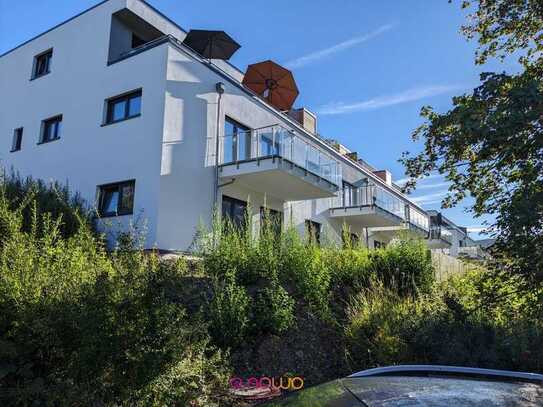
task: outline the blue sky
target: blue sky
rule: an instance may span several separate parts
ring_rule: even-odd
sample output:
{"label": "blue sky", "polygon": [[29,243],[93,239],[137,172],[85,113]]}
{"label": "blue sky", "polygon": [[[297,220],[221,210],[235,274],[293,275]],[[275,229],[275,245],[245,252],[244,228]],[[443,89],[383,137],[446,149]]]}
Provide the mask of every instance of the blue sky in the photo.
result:
{"label": "blue sky", "polygon": [[[458,30],[465,19],[465,12],[461,10],[457,1],[450,4],[445,0],[382,1],[330,0],[293,1],[199,0],[149,0],[149,2],[184,28],[224,29],[243,46],[230,61],[244,71],[248,64],[270,59],[291,68],[301,91],[296,103],[318,113],[318,130],[323,137],[337,139],[377,168],[390,170],[395,180],[404,179],[403,167],[397,161],[403,151],[415,152],[421,147],[411,141],[410,134],[421,122],[419,112],[422,105],[430,105],[439,111],[446,111],[451,105],[451,97],[470,90],[477,85],[480,71],[515,70],[514,65],[492,62],[483,67],[473,65],[475,43],[468,43]],[[98,0],[0,0],[0,54],[95,4]],[[426,209],[438,209],[440,200],[446,192],[447,184],[438,176],[423,181],[412,197]],[[463,210],[469,201],[463,205],[444,211],[450,219],[475,231],[481,226],[483,219],[475,219]]]}

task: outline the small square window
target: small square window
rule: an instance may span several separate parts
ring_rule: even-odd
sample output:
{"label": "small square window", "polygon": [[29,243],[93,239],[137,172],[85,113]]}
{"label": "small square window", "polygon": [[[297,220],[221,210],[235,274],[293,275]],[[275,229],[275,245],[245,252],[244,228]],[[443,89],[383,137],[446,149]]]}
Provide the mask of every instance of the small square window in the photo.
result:
{"label": "small square window", "polygon": [[22,144],[23,128],[21,127],[14,130],[13,138],[12,143],[12,147],[11,152],[13,152],[21,150]]}
{"label": "small square window", "polygon": [[51,64],[53,52],[52,49],[38,55],[34,58],[34,62],[32,78],[33,79],[43,76],[50,73]]}
{"label": "small square window", "polygon": [[133,213],[135,186],[135,180],[127,181],[118,183],[99,186],[98,209],[100,216],[105,217],[114,216],[129,215]]}
{"label": "small square window", "polygon": [[139,116],[141,113],[141,104],[142,90],[133,92],[107,100],[107,107],[105,124],[109,124],[135,117]]}
{"label": "small square window", "polygon": [[42,131],[40,139],[40,143],[45,143],[60,139],[62,127],[62,115],[61,115],[42,121]]}

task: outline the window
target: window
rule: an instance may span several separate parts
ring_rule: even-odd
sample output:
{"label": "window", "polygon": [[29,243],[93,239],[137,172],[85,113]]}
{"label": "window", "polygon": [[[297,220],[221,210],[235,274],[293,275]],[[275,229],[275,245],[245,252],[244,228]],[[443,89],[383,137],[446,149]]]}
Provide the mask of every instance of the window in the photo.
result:
{"label": "window", "polygon": [[47,119],[42,122],[41,135],[39,144],[44,143],[50,142],[59,139],[61,135],[62,123],[62,115]]}
{"label": "window", "polygon": [[[280,235],[282,228],[283,216],[282,212],[264,207],[260,207],[260,218],[261,226],[265,225],[269,226],[276,236]],[[261,231],[263,230],[261,227]]]}
{"label": "window", "polygon": [[112,98],[106,101],[107,108],[105,124],[110,124],[136,117],[141,114],[141,105],[142,91],[138,90],[133,92]]}
{"label": "window", "polygon": [[250,129],[227,117],[225,119],[224,142],[224,152],[223,161],[224,163],[240,161],[241,160],[246,160],[250,158],[251,134]]}
{"label": "window", "polygon": [[53,53],[52,49],[38,55],[34,59],[34,63],[32,75],[32,79],[40,77],[50,73],[51,62]]}
{"label": "window", "polygon": [[114,216],[129,215],[133,213],[135,186],[135,181],[133,180],[123,182],[99,186],[98,209],[100,216],[105,217]]}
{"label": "window", "polygon": [[247,203],[243,201],[223,195],[222,200],[222,214],[225,219],[229,219],[236,227],[243,228],[245,227],[245,220],[247,207]]}
{"label": "window", "polygon": [[376,249],[385,248],[386,246],[386,244],[382,242],[375,240],[374,243],[374,248]]}
{"label": "window", "polygon": [[19,151],[21,148],[22,144],[23,128],[21,127],[14,130],[11,152]]}
{"label": "window", "polygon": [[310,220],[306,220],[305,223],[306,230],[307,234],[309,237],[309,241],[318,245],[320,245],[321,224],[317,222]]}

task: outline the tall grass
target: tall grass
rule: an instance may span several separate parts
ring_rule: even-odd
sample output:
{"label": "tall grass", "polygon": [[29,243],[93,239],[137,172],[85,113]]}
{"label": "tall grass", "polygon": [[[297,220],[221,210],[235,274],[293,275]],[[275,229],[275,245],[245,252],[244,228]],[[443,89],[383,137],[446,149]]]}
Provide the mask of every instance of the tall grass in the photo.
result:
{"label": "tall grass", "polygon": [[[114,405],[123,404],[162,405],[174,402],[184,405],[196,401],[201,405],[213,405],[221,388],[226,386],[229,368],[223,354],[210,345],[205,324],[193,320],[173,293],[187,270],[178,263],[159,262],[157,255],[121,245],[112,253],[107,252],[100,237],[92,230],[90,216],[72,201],[52,187],[27,181],[14,185],[9,180],[0,183],[0,404],[5,405]],[[52,197],[46,210],[40,206],[43,200]],[[18,196],[19,185],[24,185],[25,195]],[[70,218],[70,228],[63,222]]]}

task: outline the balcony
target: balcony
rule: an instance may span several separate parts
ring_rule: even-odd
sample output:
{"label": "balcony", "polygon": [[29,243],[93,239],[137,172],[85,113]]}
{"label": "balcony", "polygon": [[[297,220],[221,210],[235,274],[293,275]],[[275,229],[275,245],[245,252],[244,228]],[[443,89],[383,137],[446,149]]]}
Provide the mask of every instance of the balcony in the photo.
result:
{"label": "balcony", "polygon": [[330,212],[330,217],[340,219],[347,223],[362,227],[386,228],[392,230],[397,230],[404,225],[406,218],[405,203],[395,195],[376,185],[369,185],[356,188],[348,188],[342,189],[332,201]]}
{"label": "balcony", "polygon": [[431,226],[429,230],[429,236],[428,245],[432,248],[446,249],[451,247],[453,240],[453,236],[451,232],[447,229],[443,227],[439,226]]}
{"label": "balcony", "polygon": [[423,212],[412,206],[406,205],[406,219],[409,230],[414,232],[422,236],[427,236],[429,231],[429,218],[427,214]]}
{"label": "balcony", "polygon": [[458,250],[458,256],[476,260],[481,260],[489,258],[489,255],[479,246],[465,246],[463,247],[459,247]]}
{"label": "balcony", "polygon": [[329,155],[311,144],[295,132],[278,125],[274,125],[249,131],[232,134],[226,134],[222,139],[220,154],[219,174],[222,179],[227,181],[235,179],[251,189],[287,201],[304,200],[331,197],[335,195],[342,181],[340,164]]}

